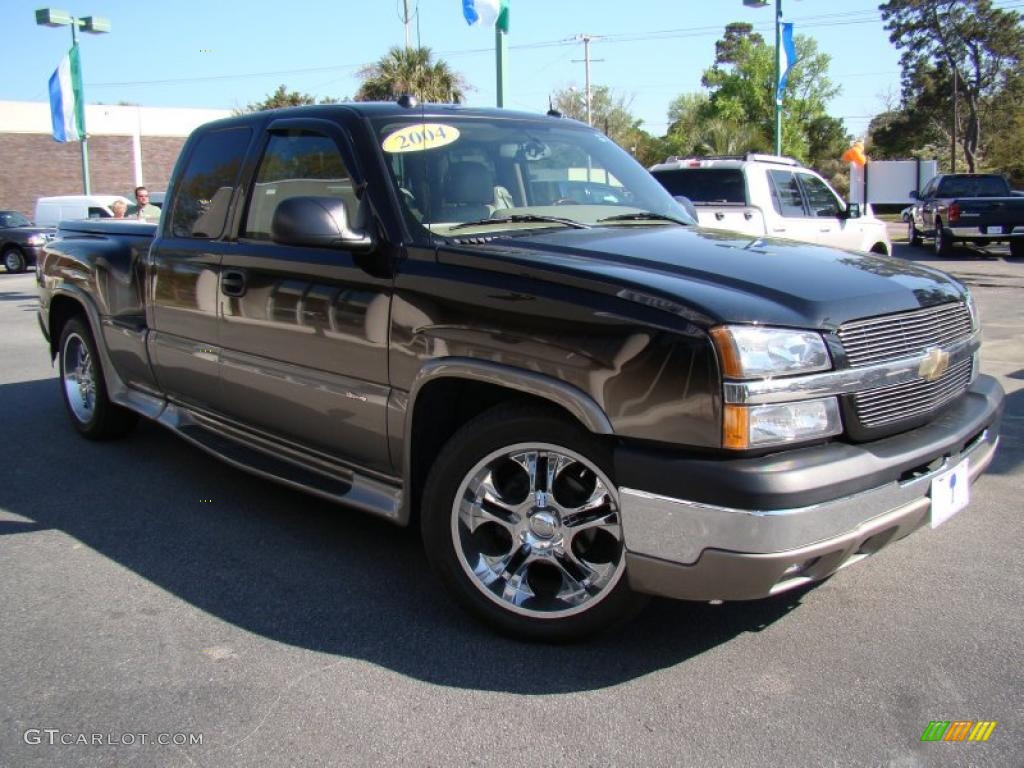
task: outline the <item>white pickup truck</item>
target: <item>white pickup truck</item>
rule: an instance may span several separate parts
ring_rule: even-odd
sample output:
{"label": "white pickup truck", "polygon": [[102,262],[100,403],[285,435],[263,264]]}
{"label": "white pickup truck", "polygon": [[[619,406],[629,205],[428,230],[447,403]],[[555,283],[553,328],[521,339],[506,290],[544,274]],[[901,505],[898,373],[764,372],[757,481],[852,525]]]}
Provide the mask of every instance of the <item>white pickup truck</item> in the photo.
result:
{"label": "white pickup truck", "polygon": [[651,173],[672,195],[688,198],[696,207],[699,224],[707,228],[727,230],[758,236],[769,236],[888,255],[892,254],[892,245],[884,222],[874,217],[869,207],[864,216],[858,203],[845,203],[819,175],[791,158],[759,154],[748,154],[741,157],[719,157],[671,158],[650,168]]}

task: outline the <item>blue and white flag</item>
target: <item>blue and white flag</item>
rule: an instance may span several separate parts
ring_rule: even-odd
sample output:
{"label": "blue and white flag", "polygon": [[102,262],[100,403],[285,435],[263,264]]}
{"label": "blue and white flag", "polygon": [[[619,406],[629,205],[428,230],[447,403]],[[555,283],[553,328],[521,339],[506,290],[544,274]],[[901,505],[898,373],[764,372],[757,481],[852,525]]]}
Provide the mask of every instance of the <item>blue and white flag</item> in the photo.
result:
{"label": "blue and white flag", "polygon": [[478,25],[489,27],[493,26],[508,34],[509,29],[509,0],[463,0],[463,13],[468,25]]}
{"label": "blue and white flag", "polygon": [[53,136],[54,140],[60,142],[80,141],[84,135],[84,107],[81,71],[78,48],[76,43],[65,56],[49,80],[49,90]]}
{"label": "blue and white flag", "polygon": [[776,96],[776,100],[778,104],[782,103],[784,93],[787,83],[790,71],[797,61],[797,56],[793,38],[793,23],[784,23],[782,26],[782,54],[780,62],[780,73]]}

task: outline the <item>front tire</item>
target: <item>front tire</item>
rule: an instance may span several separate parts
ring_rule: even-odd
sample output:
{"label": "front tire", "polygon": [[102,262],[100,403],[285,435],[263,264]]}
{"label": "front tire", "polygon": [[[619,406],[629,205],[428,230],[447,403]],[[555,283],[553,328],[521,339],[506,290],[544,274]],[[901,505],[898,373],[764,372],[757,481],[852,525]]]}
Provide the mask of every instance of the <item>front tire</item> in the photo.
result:
{"label": "front tire", "polygon": [[423,541],[432,567],[453,596],[468,611],[505,634],[531,640],[566,641],[589,635],[622,621],[642,604],[629,588],[625,570],[625,548],[617,489],[611,479],[611,451],[598,438],[553,411],[528,405],[500,405],[470,421],[447,442],[432,467],[423,493],[421,522]]}
{"label": "front tire", "polygon": [[94,339],[86,321],[80,315],[70,319],[63,327],[60,342],[60,380],[62,392],[67,411],[76,430],[87,438],[97,440],[118,437],[130,431],[137,421],[137,415],[115,404],[109,399]]}
{"label": "front tire", "polygon": [[27,267],[27,259],[21,250],[15,246],[11,246],[3,251],[2,259],[7,273],[21,273],[25,271]]}
{"label": "front tire", "polygon": [[920,233],[917,229],[913,218],[911,218],[908,225],[908,240],[910,245],[917,247],[922,245],[922,238]]}

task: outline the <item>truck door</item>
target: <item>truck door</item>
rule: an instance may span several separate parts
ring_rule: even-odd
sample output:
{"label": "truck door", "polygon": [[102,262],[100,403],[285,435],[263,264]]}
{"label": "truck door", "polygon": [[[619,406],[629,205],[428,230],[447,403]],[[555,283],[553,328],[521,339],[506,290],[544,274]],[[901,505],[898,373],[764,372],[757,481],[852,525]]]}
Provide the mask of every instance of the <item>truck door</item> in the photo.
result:
{"label": "truck door", "polygon": [[818,177],[809,173],[797,173],[797,177],[803,190],[809,211],[816,224],[813,234],[813,241],[827,246],[858,250],[863,248],[864,232],[864,219],[847,219],[842,214],[846,208],[829,187]]}
{"label": "truck door", "polygon": [[158,385],[172,398],[200,408],[213,408],[220,400],[217,298],[220,263],[225,244],[221,239],[225,226],[229,204],[252,133],[248,126],[205,132],[185,149],[188,155],[169,210],[164,211],[157,238],[150,251],[147,266],[147,322],[152,331],[147,341]]}
{"label": "truck door", "polygon": [[804,198],[794,170],[770,169],[767,172],[774,210],[777,215],[768,218],[768,235],[806,242],[816,242],[820,225],[816,217],[810,216],[805,205]]}
{"label": "truck door", "polygon": [[338,126],[319,120],[284,119],[271,122],[240,216],[237,242],[223,257],[219,300],[223,412],[245,424],[359,466],[385,471],[390,469],[385,428],[388,391],[387,339],[392,283],[390,278],[372,276],[357,263],[359,257],[341,247],[292,246],[271,241],[271,223],[278,204],[297,195],[342,198],[350,221],[356,218],[358,200],[351,172],[353,156],[347,138]]}

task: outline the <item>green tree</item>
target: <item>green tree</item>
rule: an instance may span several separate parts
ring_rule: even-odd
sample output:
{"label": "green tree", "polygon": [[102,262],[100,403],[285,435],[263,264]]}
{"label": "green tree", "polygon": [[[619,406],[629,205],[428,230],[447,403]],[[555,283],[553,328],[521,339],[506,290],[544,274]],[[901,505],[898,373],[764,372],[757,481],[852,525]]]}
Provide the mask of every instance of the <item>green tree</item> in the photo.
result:
{"label": "green tree", "polygon": [[[1021,66],[1024,59],[1024,33],[1018,12],[995,8],[990,0],[891,0],[878,6],[892,42],[901,52],[904,108],[929,107],[941,111],[955,83],[964,114],[964,124],[958,135],[969,171],[976,171],[982,146],[982,128],[986,112],[999,95],[1017,88],[1013,81],[1021,79]],[[922,99],[919,91],[928,74],[941,82],[942,94],[933,93],[931,101]]]}
{"label": "green tree", "polygon": [[[309,94],[301,93],[297,91],[288,91],[286,86],[282,84],[262,101],[248,104],[244,109],[235,110],[235,114],[241,114],[259,111],[318,103],[315,97]],[[336,98],[325,97],[318,102],[324,104],[338,103]]]}
{"label": "green tree", "polygon": [[[597,85],[591,87],[591,122],[594,127],[602,131],[621,146],[628,148],[630,139],[639,128],[642,122],[631,114],[631,98],[614,94],[608,86]],[[571,87],[556,92],[552,99],[553,106],[565,116],[585,122],[587,118],[585,91]]]}
{"label": "green tree", "polygon": [[358,101],[392,101],[406,93],[414,95],[422,102],[445,103],[462,103],[468,86],[463,76],[455,72],[442,60],[435,61],[430,48],[424,47],[405,49],[394,46],[378,61],[361,69],[357,74],[362,83],[354,98]]}
{"label": "green tree", "polygon": [[[775,52],[760,35],[753,33],[751,25],[734,23],[727,26],[724,37],[716,43],[716,62],[703,73],[702,85],[709,90],[708,104],[699,113],[703,119],[718,118],[740,125],[751,125],[760,136],[774,135]],[[794,40],[798,60],[790,72],[784,99],[782,143],[783,153],[804,160],[810,160],[813,130],[827,114],[827,102],[841,91],[827,76],[831,57],[819,51],[816,41],[808,37],[798,35]]]}

